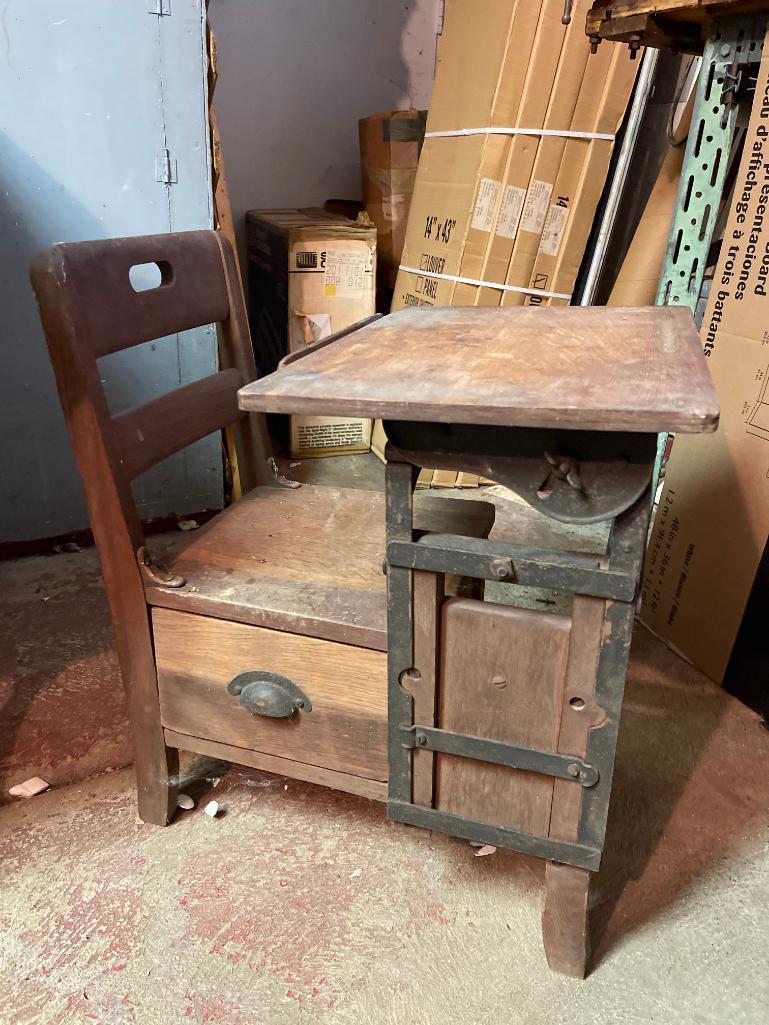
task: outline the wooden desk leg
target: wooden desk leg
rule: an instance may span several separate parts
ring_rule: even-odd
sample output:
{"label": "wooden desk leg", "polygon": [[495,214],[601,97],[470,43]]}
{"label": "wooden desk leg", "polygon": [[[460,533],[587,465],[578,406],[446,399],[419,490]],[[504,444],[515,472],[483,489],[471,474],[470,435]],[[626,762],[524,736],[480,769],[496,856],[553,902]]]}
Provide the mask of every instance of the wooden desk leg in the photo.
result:
{"label": "wooden desk leg", "polygon": [[[607,717],[595,700],[599,655],[607,602],[601,599],[575,594],[557,750],[586,757],[589,729],[603,724]],[[546,866],[546,892],[542,918],[543,939],[548,963],[554,971],[580,978],[585,978],[590,960],[589,907],[590,870],[549,862]],[[582,789],[562,780],[554,779],[549,836],[564,840],[576,840],[582,801]]]}
{"label": "wooden desk leg", "polygon": [[591,953],[589,929],[589,893],[592,873],[588,870],[567,865],[548,862],[546,866],[546,894],[542,917],[543,938],[548,964],[553,971],[582,979],[586,975]]}

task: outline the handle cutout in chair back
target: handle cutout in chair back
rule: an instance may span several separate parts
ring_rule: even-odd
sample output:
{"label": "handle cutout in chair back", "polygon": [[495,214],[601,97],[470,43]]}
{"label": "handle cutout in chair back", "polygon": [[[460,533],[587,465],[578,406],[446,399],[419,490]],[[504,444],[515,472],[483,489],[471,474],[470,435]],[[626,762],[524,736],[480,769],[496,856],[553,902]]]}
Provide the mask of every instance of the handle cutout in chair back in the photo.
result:
{"label": "handle cutout in chair back", "polygon": [[132,265],[129,270],[129,281],[134,291],[138,293],[155,290],[173,283],[173,270],[171,264],[166,261],[152,262]]}

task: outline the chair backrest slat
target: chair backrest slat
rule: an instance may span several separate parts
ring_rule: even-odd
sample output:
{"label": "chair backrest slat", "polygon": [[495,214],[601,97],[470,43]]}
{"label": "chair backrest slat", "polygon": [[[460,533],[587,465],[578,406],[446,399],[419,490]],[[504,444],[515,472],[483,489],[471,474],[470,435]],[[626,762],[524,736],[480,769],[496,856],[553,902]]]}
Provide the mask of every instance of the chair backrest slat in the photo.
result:
{"label": "chair backrest slat", "polygon": [[[219,244],[215,232],[201,231],[144,237],[112,239],[61,246],[67,265],[67,291],[71,313],[76,319],[76,332],[97,358],[163,336],[228,319],[229,303]],[[160,285],[138,292],[131,281],[131,269],[155,264],[160,273]]]}
{"label": "chair backrest slat", "polygon": [[229,369],[189,384],[135,409],[120,415],[113,420],[113,430],[124,473],[131,480],[167,457],[208,435],[234,422],[242,416],[237,403],[237,391],[244,383],[241,373],[234,369]]}
{"label": "chair backrest slat", "polygon": [[[232,245],[215,231],[194,232],[56,245],[34,260],[31,273],[67,425],[83,483],[96,539],[112,545],[120,525],[115,518],[118,507],[122,525],[135,552],[145,541],[129,482],[154,464],[216,430],[229,426],[235,445],[239,473],[247,488],[270,481],[269,441],[263,416],[242,415],[237,407],[237,389],[256,376],[243,299]],[[222,372],[167,394],[114,418],[107,407],[97,358],[154,339],[210,323],[217,323]],[[155,263],[161,284],[147,289],[131,268]]]}

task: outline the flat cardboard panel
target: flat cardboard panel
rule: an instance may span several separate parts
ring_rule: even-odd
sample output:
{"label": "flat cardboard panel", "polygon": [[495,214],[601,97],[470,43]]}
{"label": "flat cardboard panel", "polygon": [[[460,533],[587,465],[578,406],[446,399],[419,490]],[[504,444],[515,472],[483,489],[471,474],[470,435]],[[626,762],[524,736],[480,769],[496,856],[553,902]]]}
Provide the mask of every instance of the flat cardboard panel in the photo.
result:
{"label": "flat cardboard panel", "polygon": [[378,279],[381,288],[393,289],[404,245],[406,228],[425,128],[426,111],[412,109],[375,114],[359,121],[362,182],[362,198],[367,211],[377,230]]}
{"label": "flat cardboard panel", "polygon": [[716,681],[722,681],[769,532],[769,434],[766,415],[769,390],[769,220],[769,53],[764,52],[731,211],[701,333],[702,342],[722,408],[719,433],[709,438],[676,438],[666,472],[664,489],[654,523],[643,579],[641,618],[650,628]]}
{"label": "flat cardboard panel", "polygon": [[[498,216],[493,231],[489,236],[484,264],[479,275],[483,280],[505,282],[516,238],[525,233],[539,240],[547,210],[559,161],[556,157],[567,140],[550,137],[514,137],[511,142],[502,190],[502,201],[510,211],[520,203],[520,217]],[[591,47],[583,32],[583,22],[589,0],[579,0],[573,11],[571,25],[567,28],[561,27],[563,42],[559,56],[553,52],[548,63],[537,62],[537,89],[531,91],[538,99],[538,106],[531,104],[521,119],[522,126],[544,128],[553,131],[570,129],[573,113],[579,98],[585,95],[585,74]],[[498,305],[501,297],[500,290],[474,289],[472,294],[476,305]],[[555,77],[543,118],[541,106],[544,91],[540,83],[547,79],[548,72]],[[557,61],[557,71],[551,65],[554,56]],[[555,170],[548,170],[548,165],[555,162]]]}
{"label": "flat cardboard panel", "polygon": [[[612,143],[605,140],[589,140],[570,139],[567,143],[553,191],[553,196],[529,283],[529,288],[565,294],[572,292],[611,159]],[[637,70],[637,62],[631,61],[625,48],[616,46],[612,55],[611,65],[601,100],[595,111],[591,132],[615,133],[622,120]],[[536,295],[527,295],[523,305],[568,304],[568,299],[546,300]],[[516,299],[508,292],[502,300],[503,305],[516,304]]]}

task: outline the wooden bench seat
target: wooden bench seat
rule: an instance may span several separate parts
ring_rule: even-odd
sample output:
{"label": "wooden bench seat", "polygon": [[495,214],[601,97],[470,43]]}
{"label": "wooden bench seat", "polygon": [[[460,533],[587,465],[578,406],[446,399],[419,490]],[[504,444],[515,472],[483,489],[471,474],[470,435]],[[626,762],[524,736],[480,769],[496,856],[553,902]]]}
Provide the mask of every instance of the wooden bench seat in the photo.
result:
{"label": "wooden bench seat", "polygon": [[[257,487],[198,531],[187,534],[188,544],[168,565],[171,572],[187,581],[181,589],[144,584],[148,604],[385,651],[386,651],[386,582],[382,567],[385,554],[384,496],[379,492],[306,485],[299,489]],[[419,531],[487,537],[493,523],[495,506],[488,502],[419,495],[416,499],[415,521]]]}

